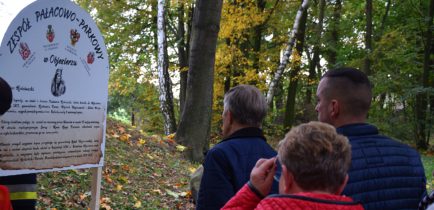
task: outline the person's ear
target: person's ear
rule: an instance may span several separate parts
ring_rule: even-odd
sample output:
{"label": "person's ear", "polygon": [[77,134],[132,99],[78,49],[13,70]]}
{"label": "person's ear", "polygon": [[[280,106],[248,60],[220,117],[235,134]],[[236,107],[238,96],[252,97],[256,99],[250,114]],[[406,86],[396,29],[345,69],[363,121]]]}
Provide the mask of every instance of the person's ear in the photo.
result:
{"label": "person's ear", "polygon": [[339,187],[336,193],[336,195],[341,195],[347,183],[349,178],[348,173],[345,177],[345,178],[343,182]]}
{"label": "person's ear", "polygon": [[340,105],[338,100],[334,99],[333,98],[330,102],[330,116],[334,118],[337,118],[338,114],[339,116],[340,110]]}
{"label": "person's ear", "polygon": [[233,124],[233,116],[231,112],[231,111],[228,110],[227,112],[227,116],[226,116],[228,119],[230,124]]}
{"label": "person's ear", "polygon": [[286,166],[282,164],[282,170],[281,175],[283,179],[283,183],[281,187],[283,188],[279,190],[280,192],[281,193],[286,194],[290,194],[292,190],[293,184],[294,186],[294,181],[295,181],[293,176],[291,172],[287,170]]}

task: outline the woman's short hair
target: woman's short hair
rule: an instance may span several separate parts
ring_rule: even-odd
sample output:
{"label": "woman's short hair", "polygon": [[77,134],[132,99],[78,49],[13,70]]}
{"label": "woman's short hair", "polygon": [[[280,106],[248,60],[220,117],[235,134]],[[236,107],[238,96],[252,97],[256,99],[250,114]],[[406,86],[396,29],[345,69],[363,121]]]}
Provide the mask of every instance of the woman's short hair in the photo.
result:
{"label": "woman's short hair", "polygon": [[229,90],[225,95],[224,100],[224,113],[230,111],[234,120],[241,124],[246,125],[258,127],[262,124],[262,122],[266,115],[267,111],[267,105],[266,100],[262,93],[255,87],[250,85],[239,85]]}
{"label": "woman's short hair", "polygon": [[279,142],[278,149],[278,156],[279,160],[293,175],[296,182],[302,189],[307,191],[320,190],[335,193],[343,183],[349,169],[351,161],[351,147],[347,138],[341,135],[336,133],[336,129],[332,126],[321,122],[310,122],[292,128],[286,135],[284,139]]}

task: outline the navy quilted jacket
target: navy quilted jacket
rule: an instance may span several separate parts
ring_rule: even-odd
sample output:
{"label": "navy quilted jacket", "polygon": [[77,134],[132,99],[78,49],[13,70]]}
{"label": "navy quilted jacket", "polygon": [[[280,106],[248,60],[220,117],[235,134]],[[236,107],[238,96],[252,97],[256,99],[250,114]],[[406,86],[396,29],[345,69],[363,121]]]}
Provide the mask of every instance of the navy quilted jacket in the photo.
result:
{"label": "navy quilted jacket", "polygon": [[[250,127],[241,129],[219,143],[215,145],[212,149],[208,151],[203,165],[204,171],[199,191],[196,209],[211,210],[222,208],[229,199],[236,194],[236,192],[246,184],[250,177],[250,173],[259,158],[271,158],[278,154],[268,145],[259,128]],[[272,193],[278,193],[278,183],[274,181],[273,186]]]}
{"label": "navy quilted jacket", "polygon": [[338,132],[348,137],[352,147],[352,165],[349,172],[349,180],[347,185],[344,190],[343,194],[351,197],[355,200],[361,201],[367,210],[382,210],[417,209],[419,203],[426,191],[426,179],[424,173],[424,169],[419,154],[415,150],[404,144],[400,143],[385,136],[379,135],[377,127],[367,124],[353,124],[341,127],[337,129]]}

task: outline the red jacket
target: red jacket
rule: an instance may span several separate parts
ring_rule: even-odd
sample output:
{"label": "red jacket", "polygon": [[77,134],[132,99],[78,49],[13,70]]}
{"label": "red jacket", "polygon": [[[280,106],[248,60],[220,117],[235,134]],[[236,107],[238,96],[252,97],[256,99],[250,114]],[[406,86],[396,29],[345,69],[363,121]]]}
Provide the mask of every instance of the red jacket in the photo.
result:
{"label": "red jacket", "polygon": [[241,210],[257,209],[262,210],[273,210],[282,209],[301,210],[305,209],[314,210],[363,210],[363,206],[359,203],[354,202],[351,198],[343,196],[330,194],[308,193],[300,193],[289,195],[285,195],[277,194],[269,196],[261,200],[246,184],[234,197],[230,199],[222,209]]}

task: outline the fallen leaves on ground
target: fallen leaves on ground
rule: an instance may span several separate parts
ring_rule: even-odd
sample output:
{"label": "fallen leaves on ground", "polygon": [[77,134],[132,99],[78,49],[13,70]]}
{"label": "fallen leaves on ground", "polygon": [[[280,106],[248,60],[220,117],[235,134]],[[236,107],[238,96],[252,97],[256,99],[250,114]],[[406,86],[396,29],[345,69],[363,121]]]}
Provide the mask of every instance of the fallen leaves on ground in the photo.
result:
{"label": "fallen leaves on ground", "polygon": [[[102,174],[102,183],[100,201],[100,209],[195,209],[191,201],[191,194],[188,187],[189,176],[192,168],[198,167],[181,158],[181,153],[185,148],[175,143],[173,134],[165,137],[149,134],[143,131],[109,119],[107,123],[105,158],[105,162]],[[91,174],[89,169],[81,169],[58,172],[43,173],[38,175],[38,209],[86,209],[90,208],[91,192]]]}

